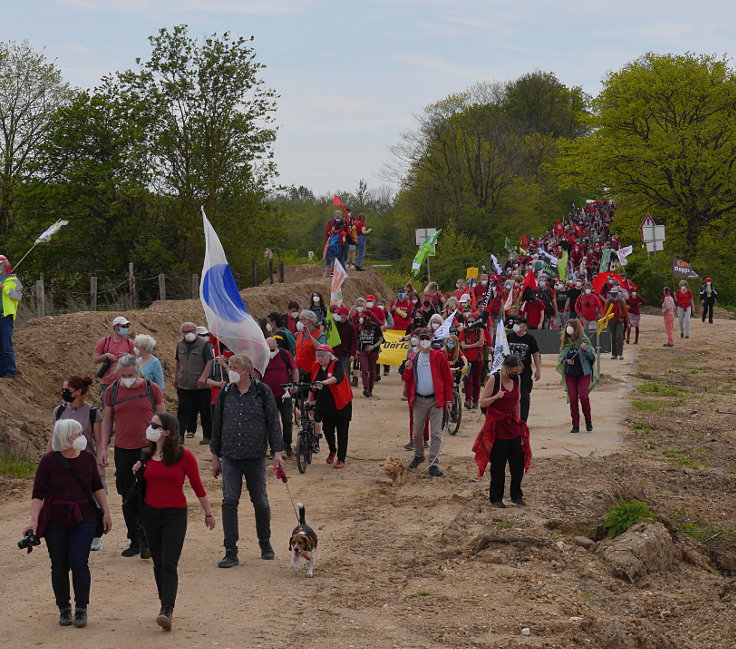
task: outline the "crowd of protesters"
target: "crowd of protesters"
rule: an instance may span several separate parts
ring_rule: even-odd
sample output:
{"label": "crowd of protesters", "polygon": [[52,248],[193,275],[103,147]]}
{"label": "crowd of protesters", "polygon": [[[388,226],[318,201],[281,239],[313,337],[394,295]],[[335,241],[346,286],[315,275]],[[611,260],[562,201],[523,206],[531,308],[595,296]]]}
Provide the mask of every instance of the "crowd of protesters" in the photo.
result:
{"label": "crowd of protesters", "polygon": [[[439,478],[443,432],[459,391],[463,408],[484,410],[484,424],[473,446],[480,476],[490,463],[490,502],[503,509],[506,464],[511,472],[510,498],[518,506],[526,505],[521,484],[531,459],[528,422],[533,384],[541,378],[540,348],[534,332],[544,328],[561,330],[561,345],[556,367],[569,402],[572,434],[581,432],[581,408],[586,431],[594,431],[589,393],[599,381],[596,351],[589,335],[600,326],[610,329],[612,360],[624,359],[625,344],[639,344],[641,307],[647,303],[627,275],[619,238],[610,231],[615,205],[594,201],[571,213],[538,239],[522,237],[521,245],[510,250],[503,268],[494,257],[493,271],[456,281],[453,292],[443,293],[437,283],[399,285],[392,300],[368,293],[348,304],[328,304],[320,291],[289,301],[285,313],[273,311],[259,321],[270,355],[264,373],[255,368],[248,355],[230,350],[200,324],[182,322],[174,356],[177,416],[165,413],[163,365],[155,354],[156,340],[148,334],[130,335],[130,322],[123,315],[112,319],[110,333],[98,341],[91,356],[100,382],[99,408],[88,401],[92,378],[72,374],[61,383],[62,403],[52,412],[52,434],[34,482],[31,521],[23,531],[46,538],[52,565],[52,583],[62,626],[86,626],[90,587],[89,552],[102,550],[102,534],[111,530],[112,518],[105,496],[109,445],[112,440],[116,484],[129,543],[121,555],[151,559],[161,608],[156,621],[165,630],[171,629],[178,586],[177,566],[186,534],[188,514],[183,484],[187,478],[202,506],[206,528],[215,529],[215,516],[201,481],[197,460],[184,446],[201,426],[201,444],[210,446],[213,476],[222,476],[222,517],[225,554],[218,567],[238,566],[238,510],[244,480],[254,511],[256,535],[262,559],[272,560],[271,513],[266,486],[266,458],[282,469],[293,454],[294,400],[303,397],[314,403],[315,432],[328,443],[326,463],[339,470],[347,466],[354,391],[361,384],[363,397],[371,400],[376,384],[391,371],[378,363],[387,330],[399,331],[408,351],[399,371],[408,408],[408,466]],[[326,227],[324,253],[326,275],[338,260],[344,268],[363,269],[367,228],[365,215],[338,209]],[[662,305],[668,345],[672,347],[675,316],[683,339],[690,337],[690,318],[695,312],[695,298],[683,279],[675,294],[666,286]],[[4,336],[16,314],[9,305],[4,311],[2,367],[8,379],[15,375],[15,357]],[[699,292],[704,317],[712,323],[717,291],[708,277]],[[19,297],[6,259],[0,256],[4,304]],[[509,353],[502,358],[494,353],[496,329],[500,322],[510,329],[506,336]],[[69,572],[73,575],[75,611],[72,617]],[[286,385],[311,384],[307,392]]]}

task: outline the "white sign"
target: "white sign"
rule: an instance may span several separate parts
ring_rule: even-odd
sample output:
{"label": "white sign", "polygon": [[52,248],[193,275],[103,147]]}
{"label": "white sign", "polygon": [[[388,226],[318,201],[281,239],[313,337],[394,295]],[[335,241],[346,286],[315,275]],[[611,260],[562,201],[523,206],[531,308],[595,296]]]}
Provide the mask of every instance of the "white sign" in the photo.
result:
{"label": "white sign", "polygon": [[656,241],[646,242],[647,252],[652,252],[663,251],[663,240],[654,240]]}
{"label": "white sign", "polygon": [[[422,245],[422,244],[436,233],[436,228],[421,228],[415,230],[415,239],[417,247]],[[428,256],[434,257],[437,255],[432,254]]]}
{"label": "white sign", "polygon": [[665,241],[665,225],[644,225],[642,228],[642,237],[644,242],[647,243],[657,241]]}

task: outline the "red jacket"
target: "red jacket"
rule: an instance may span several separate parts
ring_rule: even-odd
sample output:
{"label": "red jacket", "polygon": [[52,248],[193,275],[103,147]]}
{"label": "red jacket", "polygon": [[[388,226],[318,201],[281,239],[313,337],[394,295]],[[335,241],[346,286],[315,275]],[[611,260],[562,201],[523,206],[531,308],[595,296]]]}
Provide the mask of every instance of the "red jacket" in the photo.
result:
{"label": "red jacket", "polygon": [[[440,350],[432,350],[430,353],[430,363],[435,396],[436,403],[436,407],[440,408],[444,408],[446,403],[453,401],[453,381],[448,360],[444,353]],[[408,399],[409,407],[412,408],[415,398],[415,379],[413,370],[415,361],[416,354],[410,357],[412,367],[406,367],[403,374],[404,386],[404,396]]]}

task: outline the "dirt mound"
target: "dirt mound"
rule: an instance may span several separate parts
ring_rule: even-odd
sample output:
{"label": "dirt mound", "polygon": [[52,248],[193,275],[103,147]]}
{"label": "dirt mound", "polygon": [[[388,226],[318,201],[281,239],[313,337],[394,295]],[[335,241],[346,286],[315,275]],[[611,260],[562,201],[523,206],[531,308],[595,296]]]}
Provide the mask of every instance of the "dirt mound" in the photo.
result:
{"label": "dirt mound", "polygon": [[[0,382],[0,451],[22,459],[36,459],[47,444],[52,409],[62,401],[59,394],[62,378],[71,374],[93,376],[98,367],[93,365],[91,359],[92,350],[99,339],[110,334],[110,323],[114,314],[107,312],[80,312],[28,320],[19,326],[14,337],[19,374],[15,380]],[[125,312],[131,323],[130,334],[146,333],[152,335],[158,342],[155,352],[163,364],[166,383],[167,410],[175,411],[173,380],[175,346],[180,337],[179,330],[181,322],[189,320],[204,324],[203,308],[198,300],[158,301],[147,309]],[[323,267],[305,265],[289,267],[286,273],[287,283],[261,286],[242,291],[244,300],[253,317],[262,317],[273,311],[285,312],[289,301],[296,300],[303,308],[310,303],[312,292],[319,291],[329,300],[330,279],[321,279]],[[389,289],[381,275],[373,270],[350,275],[343,287],[344,300],[351,304],[356,297],[372,293],[383,299],[390,297]],[[99,394],[97,380],[91,390],[90,401],[96,402]]]}

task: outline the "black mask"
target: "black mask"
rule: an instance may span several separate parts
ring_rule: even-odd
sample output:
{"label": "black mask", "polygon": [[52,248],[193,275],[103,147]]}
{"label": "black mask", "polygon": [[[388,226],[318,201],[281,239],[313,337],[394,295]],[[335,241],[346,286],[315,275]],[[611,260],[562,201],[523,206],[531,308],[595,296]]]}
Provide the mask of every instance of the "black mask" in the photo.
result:
{"label": "black mask", "polygon": [[63,398],[65,402],[71,402],[74,400],[74,396],[72,395],[71,391],[67,390],[62,390],[62,398]]}

